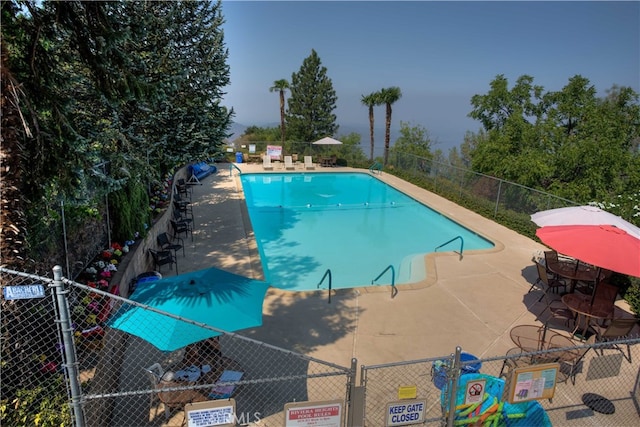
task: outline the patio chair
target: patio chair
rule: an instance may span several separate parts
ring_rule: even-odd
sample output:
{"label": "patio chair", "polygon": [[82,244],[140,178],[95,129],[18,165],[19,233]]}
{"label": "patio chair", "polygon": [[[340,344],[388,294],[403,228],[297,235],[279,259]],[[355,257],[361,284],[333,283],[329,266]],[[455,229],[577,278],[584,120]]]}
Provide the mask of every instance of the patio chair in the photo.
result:
{"label": "patio chair", "polygon": [[530,288],[528,292],[530,292],[537,287],[541,288],[544,292],[538,301],[540,301],[544,298],[545,294],[551,291],[556,293],[560,293],[558,288],[563,288],[566,292],[566,283],[564,280],[557,278],[552,278],[548,275],[546,267],[536,261],[535,262],[538,274],[538,277],[534,283]]}
{"label": "patio chair", "polygon": [[184,195],[185,197],[189,197],[190,200],[191,198],[191,186],[187,184],[186,180],[181,178],[176,181],[176,192],[180,195]]}
{"label": "patio chair", "polygon": [[619,288],[617,286],[604,282],[599,282],[596,286],[593,296],[592,305],[597,305],[604,311],[610,311],[613,313],[615,302],[617,298]]}
{"label": "patio chair", "polygon": [[315,165],[314,165],[312,160],[312,156],[304,156],[304,163],[305,169],[310,170],[311,170],[315,169]]}
{"label": "patio chair", "polygon": [[[545,327],[549,327],[554,321],[561,321],[568,328],[570,327],[570,323],[575,321],[575,313],[568,308],[561,300],[553,299],[549,292],[545,292],[542,296],[544,300],[545,306],[538,317],[544,323]],[[548,316],[543,319],[543,314],[548,311],[549,312]]]}
{"label": "patio chair", "polygon": [[177,255],[177,251],[181,249],[183,250],[183,258],[185,255],[185,250],[183,240],[179,237],[175,236],[174,238],[180,243],[172,243],[168,236],[166,232],[164,232],[157,235],[156,239],[158,244],[162,250],[168,250],[173,251],[175,257]]}
{"label": "patio chair", "polygon": [[[611,341],[616,341],[621,340],[629,336],[631,332],[638,322],[638,319],[632,318],[619,318],[611,320],[608,326],[591,325],[591,328],[595,331],[596,342],[612,342],[608,346],[599,347],[601,354],[604,354],[604,348],[612,348],[620,351],[628,362],[632,363],[630,348],[630,344],[618,343],[614,343]],[[627,353],[626,355],[621,346],[626,345],[627,349]]]}
{"label": "patio chair", "polygon": [[585,347],[573,348],[581,344],[576,342],[569,337],[559,333],[555,333],[548,341],[548,345],[547,349],[566,349],[553,354],[561,366],[560,373],[567,376],[560,381],[566,381],[570,378],[573,385],[575,385],[576,377],[577,373],[581,371],[581,366],[584,358],[595,342],[595,336],[593,335],[585,342]]}
{"label": "patio chair", "polygon": [[194,216],[193,213],[193,209],[190,202],[179,199],[174,198],[173,202],[174,210],[177,210],[183,216],[187,218],[191,218],[193,220]]}
{"label": "patio chair", "polygon": [[153,249],[149,248],[148,251],[151,255],[153,259],[154,267],[158,269],[159,272],[161,272],[161,267],[164,265],[175,265],[176,274],[178,274],[178,268],[177,261],[174,255],[169,251],[157,251]]}
{"label": "patio chair", "polygon": [[266,154],[263,157],[263,169],[266,170],[273,170],[273,166],[271,162],[271,158],[270,155]]}
{"label": "patio chair", "polygon": [[193,230],[190,223],[185,221],[177,221],[174,219],[170,220],[173,238],[178,238],[183,233],[185,234],[185,238],[190,232],[192,241],[193,241]]}
{"label": "patio chair", "polygon": [[194,390],[161,391],[165,388],[170,387],[179,387],[187,384],[165,379],[166,374],[159,363],[155,363],[149,367],[144,369],[148,376],[152,386],[156,393],[150,395],[150,404],[152,408],[156,397],[164,406],[165,419],[168,422],[170,418],[171,410],[177,408],[182,409],[188,403],[200,402],[209,400],[206,396]]}
{"label": "patio chair", "polygon": [[284,168],[287,170],[291,170],[295,169],[295,167],[293,163],[292,156],[284,156]]}

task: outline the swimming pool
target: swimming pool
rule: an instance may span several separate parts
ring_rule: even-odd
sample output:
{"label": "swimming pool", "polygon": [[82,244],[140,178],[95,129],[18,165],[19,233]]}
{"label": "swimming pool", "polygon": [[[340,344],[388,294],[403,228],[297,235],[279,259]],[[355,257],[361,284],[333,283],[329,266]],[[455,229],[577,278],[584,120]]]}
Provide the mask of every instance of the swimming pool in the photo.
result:
{"label": "swimming pool", "polygon": [[[424,255],[457,236],[462,236],[465,250],[493,248],[491,242],[370,175],[365,173],[280,173],[258,174],[244,173],[241,178],[250,219],[257,242],[266,281],[275,287],[287,290],[315,290],[328,269],[330,269],[333,289],[370,286],[372,281],[390,265],[396,272],[396,284],[416,282],[424,278]],[[458,240],[444,247],[440,251],[459,250],[461,244]],[[392,273],[388,272],[376,283],[390,283]],[[324,280],[321,289],[328,288],[328,280]]]}

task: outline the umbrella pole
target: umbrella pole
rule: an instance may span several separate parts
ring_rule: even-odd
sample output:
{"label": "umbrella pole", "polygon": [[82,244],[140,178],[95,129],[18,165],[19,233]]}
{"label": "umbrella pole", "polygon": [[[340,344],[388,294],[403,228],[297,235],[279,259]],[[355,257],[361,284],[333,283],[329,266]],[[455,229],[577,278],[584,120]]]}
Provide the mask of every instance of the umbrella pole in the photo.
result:
{"label": "umbrella pole", "polygon": [[595,280],[594,287],[592,293],[590,304],[590,307],[592,307],[595,300],[596,291],[597,287],[600,282],[600,275],[602,270],[601,267],[597,267],[597,274]]}

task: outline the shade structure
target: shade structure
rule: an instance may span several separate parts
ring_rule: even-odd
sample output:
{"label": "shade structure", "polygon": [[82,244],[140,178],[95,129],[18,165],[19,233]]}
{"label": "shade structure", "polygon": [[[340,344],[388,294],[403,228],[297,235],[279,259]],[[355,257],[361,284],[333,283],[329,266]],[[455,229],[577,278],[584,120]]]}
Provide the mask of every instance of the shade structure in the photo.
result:
{"label": "shade structure", "polygon": [[640,277],[640,240],[621,229],[610,225],[569,225],[567,226],[547,226],[537,229],[536,234],[543,243],[561,253],[578,259],[584,262],[619,273]]}
{"label": "shade structure", "polygon": [[640,228],[618,216],[614,215],[595,206],[584,205],[586,206],[574,206],[541,211],[531,215],[531,220],[539,226],[566,225],[612,225],[625,231],[632,236],[640,239]]}
{"label": "shade structure", "polygon": [[[210,268],[175,276],[139,285],[131,296],[131,300],[162,311],[229,332],[262,325],[262,305],[269,285],[262,281],[252,279],[215,268]],[[125,304],[108,320],[107,325],[137,336],[149,342],[162,351],[173,351],[202,340],[222,334],[221,333],[156,312],[137,305]]]}
{"label": "shade structure", "polygon": [[343,143],[342,142],[333,138],[329,137],[325,137],[321,139],[312,143],[312,144],[317,145],[340,145]]}

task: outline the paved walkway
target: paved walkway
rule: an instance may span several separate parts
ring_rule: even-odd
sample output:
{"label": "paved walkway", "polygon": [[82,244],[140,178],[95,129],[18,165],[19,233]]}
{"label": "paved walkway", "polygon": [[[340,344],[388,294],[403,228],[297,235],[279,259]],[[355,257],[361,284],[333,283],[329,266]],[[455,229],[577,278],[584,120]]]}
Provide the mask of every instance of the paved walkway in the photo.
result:
{"label": "paved walkway", "polygon": [[[540,324],[533,312],[542,308],[537,302],[539,292],[526,293],[537,276],[532,260],[532,254],[545,248],[540,244],[427,191],[387,174],[381,174],[379,178],[494,242],[497,247],[486,251],[466,251],[462,258],[452,252],[427,257],[427,279],[420,283],[398,286],[398,294],[392,299],[390,286],[383,286],[338,290],[328,305],[327,291],[309,292],[292,292],[271,288],[263,305],[263,326],[237,333],[274,345],[347,367],[353,358],[357,358],[359,365],[372,365],[409,360],[416,360],[447,355],[455,351],[456,346],[481,358],[503,355],[514,346],[509,336],[510,328],[520,324]],[[259,256],[244,203],[241,184],[236,171],[230,176],[229,165],[221,164],[218,173],[204,179],[201,184],[193,186],[193,210],[195,215],[193,240],[185,239],[186,258],[178,255],[180,273],[213,267],[255,278],[263,278]],[[554,422],[564,425],[584,425],[587,419],[579,419],[569,423],[565,408],[574,406],[585,389],[578,385],[563,387],[554,398]],[[634,410],[628,397],[622,402],[617,402],[616,421],[620,426]],[[261,165],[239,164],[243,172],[264,172]],[[316,172],[353,171],[348,168],[317,168]],[[136,353],[136,364],[148,363],[138,360],[140,354]],[[624,364],[624,369],[630,370],[633,366]],[[593,382],[585,390],[594,390]]]}
{"label": "paved walkway", "polygon": [[[342,290],[333,295],[331,304],[327,303],[327,291],[302,293],[271,289],[265,301],[263,327],[241,332],[256,339],[345,366],[355,357],[359,364],[374,364],[439,356],[452,353],[459,344],[464,350],[480,356],[502,355],[513,346],[507,334],[513,325],[535,322],[535,316],[527,308],[525,295],[536,276],[531,260],[534,252],[544,249],[542,245],[444,199],[388,174],[381,174],[380,178],[467,227],[485,236],[496,244],[496,249],[485,251],[466,251],[462,258],[451,252],[428,258],[427,281],[411,285],[398,285],[399,293],[392,299],[389,286],[383,286]],[[193,186],[193,202],[196,223],[193,242],[185,241],[188,253],[186,258],[179,257],[180,271],[185,272],[213,266],[255,278],[263,277],[255,242],[244,206],[242,190],[236,170],[232,178],[227,165],[222,164],[218,173],[203,180],[201,185]],[[263,172],[261,165],[239,164],[243,172]],[[351,171],[347,168],[335,169],[317,168],[317,172]]]}

